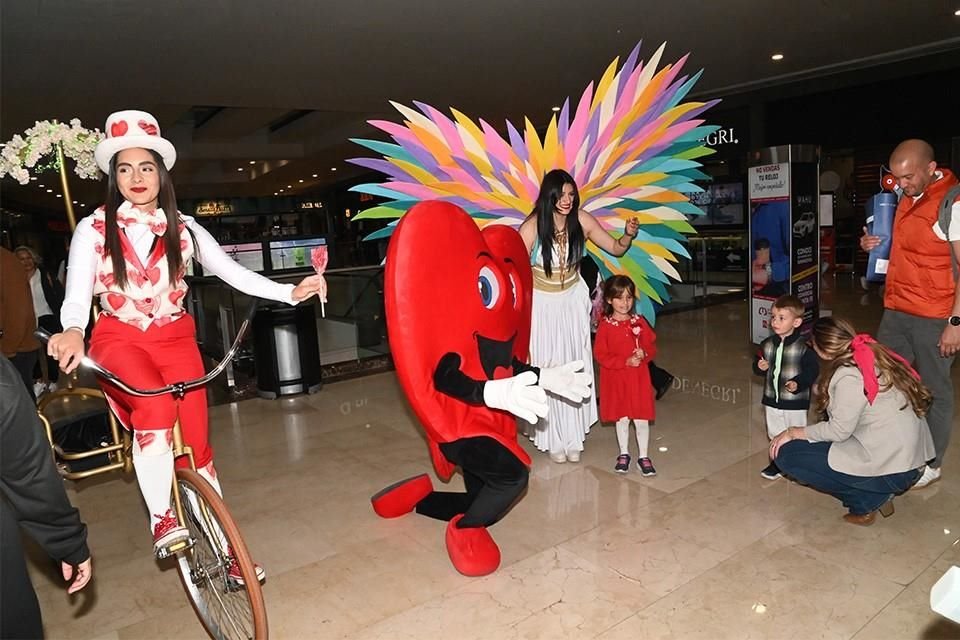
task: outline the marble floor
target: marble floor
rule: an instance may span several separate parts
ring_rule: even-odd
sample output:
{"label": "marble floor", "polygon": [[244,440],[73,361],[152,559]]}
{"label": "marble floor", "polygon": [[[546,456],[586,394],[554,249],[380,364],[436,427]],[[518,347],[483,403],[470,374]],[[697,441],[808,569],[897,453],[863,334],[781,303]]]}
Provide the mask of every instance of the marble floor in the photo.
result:
{"label": "marble floor", "polygon": [[[331,384],[315,395],[274,401],[252,400],[212,408],[212,437],[227,501],[256,559],[269,572],[264,590],[274,639],[331,638],[380,639],[637,638],[805,638],[907,639],[960,638],[960,628],[929,611],[929,588],[953,564],[960,564],[960,443],[949,452],[942,482],[897,498],[895,515],[866,528],[844,524],[839,502],[786,480],[768,482],[758,475],[768,459],[759,380],[751,375],[745,302],[736,302],[662,317],[658,324],[660,363],[678,376],[675,387],[660,403],[650,445],[658,476],[614,474],[615,436],[611,426],[595,426],[580,464],[555,464],[528,446],[534,461],[528,494],[492,532],[504,553],[500,571],[483,578],[464,578],[452,568],[444,549],[444,524],[413,515],[386,521],[371,511],[369,496],[395,480],[432,469],[423,440],[392,372]],[[48,638],[128,639],[205,637],[180,587],[175,569],[152,559],[144,512],[132,474],[69,483],[69,493],[88,525],[96,578],[86,591],[69,598],[44,563],[33,563]],[[866,294],[848,279],[825,281],[824,298],[835,314],[852,319],[863,330],[875,331],[881,310],[876,292]]]}

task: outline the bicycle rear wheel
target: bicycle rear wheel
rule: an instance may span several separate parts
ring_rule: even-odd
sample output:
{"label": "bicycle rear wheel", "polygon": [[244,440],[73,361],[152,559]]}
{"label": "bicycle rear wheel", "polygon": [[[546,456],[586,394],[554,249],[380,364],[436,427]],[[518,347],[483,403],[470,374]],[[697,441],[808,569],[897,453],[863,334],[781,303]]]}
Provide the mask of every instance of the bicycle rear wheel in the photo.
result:
{"label": "bicycle rear wheel", "polygon": [[[259,640],[268,638],[267,616],[261,588],[247,548],[223,501],[210,484],[192,469],[177,469],[176,476],[184,513],[184,523],[195,543],[191,548],[177,554],[177,563],[182,583],[197,614],[210,636],[216,640]],[[242,586],[227,574],[233,561],[238,564],[246,586]],[[233,559],[228,555],[227,548],[233,552]]]}

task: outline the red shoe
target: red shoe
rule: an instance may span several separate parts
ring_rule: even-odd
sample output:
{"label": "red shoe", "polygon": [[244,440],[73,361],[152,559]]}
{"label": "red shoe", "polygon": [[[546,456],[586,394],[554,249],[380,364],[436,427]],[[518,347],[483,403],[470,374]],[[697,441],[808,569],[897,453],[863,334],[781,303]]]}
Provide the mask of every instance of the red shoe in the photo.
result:
{"label": "red shoe", "polygon": [[433,484],[428,474],[422,474],[400,481],[389,486],[372,496],[371,501],[374,511],[383,518],[394,518],[410,513],[423,498],[433,492]]}
{"label": "red shoe", "polygon": [[166,513],[162,516],[155,514],[159,519],[153,530],[154,544],[155,553],[162,549],[173,545],[189,538],[189,532],[185,527],[181,526],[177,518],[172,509],[168,509]]}
{"label": "red shoe", "polygon": [[[227,576],[241,586],[245,586],[246,582],[244,578],[232,549],[228,547],[228,557],[230,562]],[[255,571],[258,582],[262,583],[265,579],[265,570],[259,565],[255,563],[254,564]]]}
{"label": "red shoe", "polygon": [[466,528],[459,528],[455,525],[462,519],[463,514],[459,514],[449,521],[446,531],[446,545],[450,559],[454,566],[461,574],[472,577],[477,577],[487,575],[495,571],[500,564],[501,556],[499,548],[488,532],[486,527]]}

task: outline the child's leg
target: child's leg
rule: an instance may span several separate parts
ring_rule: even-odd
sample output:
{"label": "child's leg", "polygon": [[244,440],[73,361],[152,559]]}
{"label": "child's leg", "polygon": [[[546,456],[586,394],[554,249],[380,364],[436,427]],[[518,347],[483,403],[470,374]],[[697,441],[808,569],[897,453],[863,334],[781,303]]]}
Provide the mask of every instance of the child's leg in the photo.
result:
{"label": "child's leg", "polygon": [[768,438],[771,440],[788,428],[785,412],[782,410],[767,406],[764,406],[766,418],[766,423]]}
{"label": "child's leg", "polygon": [[161,429],[139,430],[135,431],[132,448],[133,463],[139,487],[149,512],[151,531],[171,507],[171,490],[173,478],[172,429]]}
{"label": "child's leg", "polygon": [[645,458],[649,457],[648,454],[650,427],[648,420],[638,419],[633,419],[636,431],[636,438],[639,450],[638,458]]}
{"label": "child's leg", "polygon": [[800,427],[808,425],[807,409],[801,410],[784,410],[783,412],[785,424],[787,428],[792,427]]}
{"label": "child's leg", "polygon": [[623,417],[616,422],[616,432],[619,449],[621,455],[626,455],[629,453],[628,446],[628,440],[629,418]]}
{"label": "child's leg", "polygon": [[217,473],[212,460],[207,465],[197,468],[198,473],[210,484],[221,498],[223,497],[222,489],[218,479]]}

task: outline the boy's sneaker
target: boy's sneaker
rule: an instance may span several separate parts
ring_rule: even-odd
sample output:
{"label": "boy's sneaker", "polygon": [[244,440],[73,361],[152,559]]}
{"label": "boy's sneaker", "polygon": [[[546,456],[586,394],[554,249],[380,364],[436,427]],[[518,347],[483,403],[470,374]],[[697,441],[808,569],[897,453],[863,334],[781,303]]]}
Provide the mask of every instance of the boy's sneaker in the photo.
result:
{"label": "boy's sneaker", "polygon": [[941,469],[927,466],[921,476],[912,488],[922,488],[931,484],[939,480],[941,476]]}
{"label": "boy's sneaker", "polygon": [[761,476],[768,480],[776,480],[782,477],[782,475],[779,469],[775,463],[771,462],[766,468],[761,471]]}
{"label": "boy's sneaker", "polygon": [[637,464],[643,476],[647,477],[656,475],[656,471],[649,457],[643,457],[638,460]]}
{"label": "boy's sneaker", "polygon": [[[228,555],[230,562],[228,573],[228,577],[234,581],[240,586],[245,586],[246,583],[243,576],[232,549],[228,547]],[[259,565],[255,563],[254,564],[255,571],[258,582],[262,583],[265,579],[265,570]]]}
{"label": "boy's sneaker", "polygon": [[629,454],[622,454],[617,457],[615,468],[616,473],[627,473],[629,469],[631,458]]}
{"label": "boy's sneaker", "polygon": [[153,530],[155,552],[160,552],[160,550],[169,547],[178,542],[185,540],[189,538],[189,532],[185,527],[181,526],[177,518],[172,509],[168,509],[166,513],[162,516],[156,515],[159,519]]}

